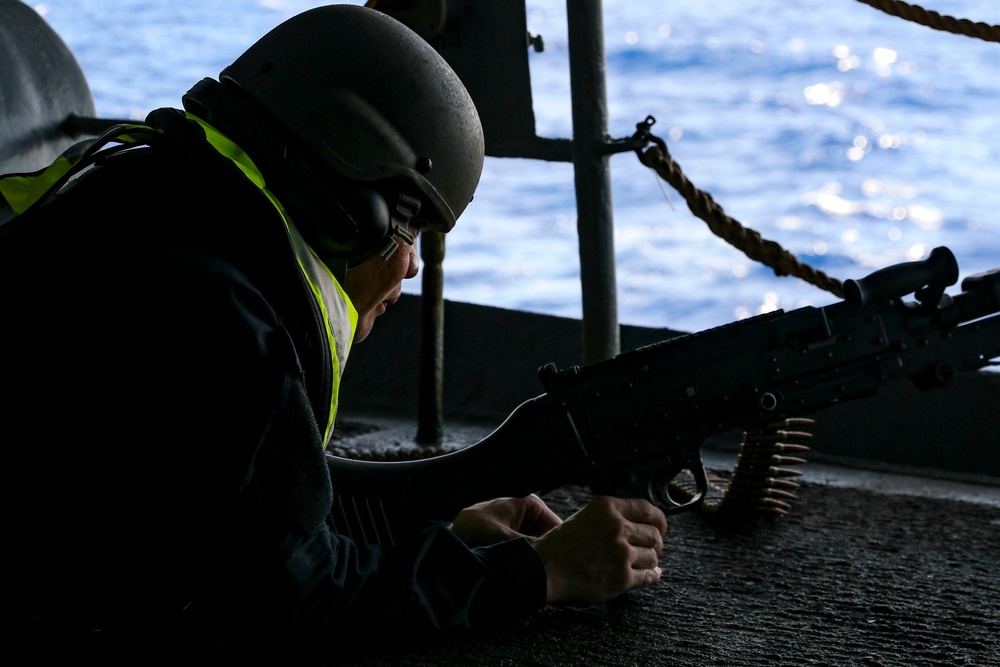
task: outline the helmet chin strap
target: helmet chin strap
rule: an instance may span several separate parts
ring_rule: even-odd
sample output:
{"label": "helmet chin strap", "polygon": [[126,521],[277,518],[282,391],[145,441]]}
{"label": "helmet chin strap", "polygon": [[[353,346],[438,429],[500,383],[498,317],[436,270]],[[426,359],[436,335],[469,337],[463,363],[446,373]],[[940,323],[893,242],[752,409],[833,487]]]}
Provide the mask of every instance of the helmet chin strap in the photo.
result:
{"label": "helmet chin strap", "polygon": [[412,246],[415,242],[416,236],[409,231],[408,224],[419,212],[421,205],[420,200],[404,193],[399,193],[395,209],[391,214],[391,220],[388,233],[376,252],[387,262],[399,247],[396,237],[400,238],[405,244]]}

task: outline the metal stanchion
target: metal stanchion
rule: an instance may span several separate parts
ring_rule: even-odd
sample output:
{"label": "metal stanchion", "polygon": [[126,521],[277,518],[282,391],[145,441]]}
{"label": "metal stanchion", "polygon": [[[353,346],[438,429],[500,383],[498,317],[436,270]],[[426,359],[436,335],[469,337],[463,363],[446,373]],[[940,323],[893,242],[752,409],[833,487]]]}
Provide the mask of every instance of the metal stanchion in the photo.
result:
{"label": "metal stanchion", "polygon": [[445,254],[445,239],[442,233],[425,230],[420,234],[420,247],[423,269],[421,307],[421,333],[418,408],[418,421],[417,442],[424,444],[437,443],[443,438],[443,422],[442,411],[444,315],[443,284],[443,262]]}

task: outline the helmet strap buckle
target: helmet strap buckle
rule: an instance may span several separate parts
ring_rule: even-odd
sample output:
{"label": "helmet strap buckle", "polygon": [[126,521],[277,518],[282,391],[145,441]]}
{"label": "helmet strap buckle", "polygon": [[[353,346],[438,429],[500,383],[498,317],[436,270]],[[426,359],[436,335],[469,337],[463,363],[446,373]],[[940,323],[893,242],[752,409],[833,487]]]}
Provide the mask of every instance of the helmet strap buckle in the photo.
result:
{"label": "helmet strap buckle", "polygon": [[400,192],[398,195],[395,208],[397,213],[403,218],[408,220],[417,216],[423,203],[416,197]]}
{"label": "helmet strap buckle", "polygon": [[388,261],[398,248],[399,244],[395,237],[399,237],[404,243],[411,246],[415,244],[416,236],[408,229],[409,221],[418,214],[422,203],[418,198],[399,192],[394,213],[391,217],[388,233],[377,251],[384,260]]}

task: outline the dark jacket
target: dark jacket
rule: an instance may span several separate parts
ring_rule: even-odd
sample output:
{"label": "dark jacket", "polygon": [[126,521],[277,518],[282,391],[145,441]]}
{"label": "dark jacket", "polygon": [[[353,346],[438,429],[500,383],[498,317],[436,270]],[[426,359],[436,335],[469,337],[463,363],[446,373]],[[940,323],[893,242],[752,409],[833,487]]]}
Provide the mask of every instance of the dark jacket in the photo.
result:
{"label": "dark jacket", "polygon": [[91,631],[155,639],[165,628],[209,628],[231,642],[287,637],[349,641],[359,625],[416,629],[468,627],[521,615],[544,604],[545,573],[533,549],[521,540],[469,551],[445,526],[430,525],[412,542],[390,550],[355,544],[326,527],[332,492],[315,412],[323,351],[310,295],[302,282],[279,215],[270,202],[231,165],[206,146],[182,142],[181,150],[133,150],[93,169],[0,241],[0,305],[3,309],[3,378],[15,396],[3,408],[3,439],[14,502],[6,505],[18,557],[15,599],[32,632]]}

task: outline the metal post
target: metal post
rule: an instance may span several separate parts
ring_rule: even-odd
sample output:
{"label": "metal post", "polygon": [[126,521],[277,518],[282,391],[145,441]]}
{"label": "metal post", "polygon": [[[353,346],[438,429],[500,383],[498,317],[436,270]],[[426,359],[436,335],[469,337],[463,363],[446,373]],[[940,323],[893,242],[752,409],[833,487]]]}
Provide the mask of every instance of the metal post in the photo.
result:
{"label": "metal post", "polygon": [[416,438],[418,442],[427,444],[440,442],[443,436],[442,404],[443,400],[443,340],[444,336],[443,263],[445,252],[445,237],[441,233],[425,230],[420,234],[420,251],[424,266],[421,291],[421,332],[418,407],[418,429]]}
{"label": "metal post", "polygon": [[621,351],[617,308],[611,184],[609,158],[602,149],[608,140],[607,127],[608,122],[603,33],[603,10],[601,0],[567,0],[568,36],[573,129],[573,149],[583,304],[583,362],[591,363],[615,356]]}

